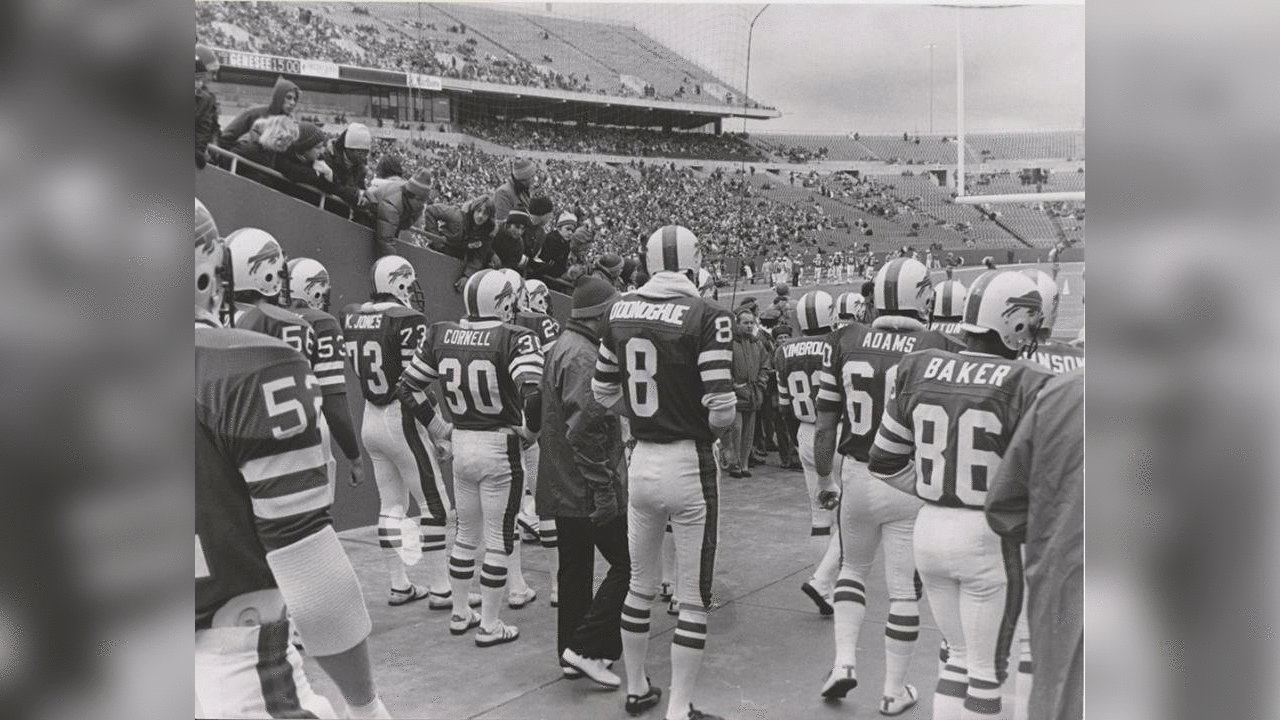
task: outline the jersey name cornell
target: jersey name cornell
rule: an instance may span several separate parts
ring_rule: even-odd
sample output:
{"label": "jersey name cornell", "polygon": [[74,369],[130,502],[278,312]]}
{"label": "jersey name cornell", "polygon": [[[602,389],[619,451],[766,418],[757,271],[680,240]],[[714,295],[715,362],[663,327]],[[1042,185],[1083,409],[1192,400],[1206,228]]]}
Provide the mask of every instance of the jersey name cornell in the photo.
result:
{"label": "jersey name cornell", "polygon": [[650,300],[636,294],[629,294],[612,306],[602,340],[597,377],[610,380],[615,366],[622,389],[628,416],[632,418],[632,432],[637,439],[654,442],[670,442],[686,439],[709,441],[714,439],[703,402],[704,394],[731,392],[732,321],[728,313],[700,298],[682,297],[660,301]]}
{"label": "jersey name cornell", "polygon": [[469,430],[490,430],[519,426],[523,423],[522,404],[519,385],[526,380],[537,382],[541,376],[542,352],[536,336],[526,329],[505,323],[478,323],[476,327],[467,327],[455,321],[437,322],[430,327],[418,361],[425,364],[423,374],[430,379],[440,378],[443,399],[457,428]]}

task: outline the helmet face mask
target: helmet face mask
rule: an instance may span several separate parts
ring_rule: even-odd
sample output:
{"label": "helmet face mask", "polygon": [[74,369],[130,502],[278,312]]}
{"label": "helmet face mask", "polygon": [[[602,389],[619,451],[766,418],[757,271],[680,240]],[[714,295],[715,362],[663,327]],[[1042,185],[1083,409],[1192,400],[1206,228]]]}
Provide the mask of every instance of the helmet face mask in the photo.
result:
{"label": "helmet face mask", "polygon": [[510,323],[514,315],[518,290],[506,271],[485,269],[476,273],[469,278],[463,290],[463,298],[468,320],[497,320]]}
{"label": "helmet face mask", "polygon": [[231,279],[228,254],[223,240],[219,235],[214,219],[202,202],[196,199],[194,225],[194,300],[196,316],[216,316],[229,294],[228,286]]}
{"label": "helmet face mask", "polygon": [[1013,271],[988,271],[978,278],[970,288],[963,315],[961,329],[972,334],[994,333],[1006,349],[1015,355],[1024,351],[1033,351],[1043,318],[1041,296],[1035,282],[1023,274]]}
{"label": "helmet face mask", "polygon": [[416,273],[411,263],[406,259],[397,255],[389,255],[378,259],[375,263],[373,269],[374,292],[380,294],[391,295],[407,307],[413,307],[412,301],[416,277]]}
{"label": "helmet face mask", "polygon": [[238,294],[251,292],[273,302],[280,297],[284,285],[285,265],[284,253],[279,243],[269,232],[255,228],[242,228],[231,233],[226,239],[227,249],[231,257],[232,279]]}
{"label": "helmet face mask", "polygon": [[545,314],[549,313],[549,289],[541,280],[531,279],[524,282],[522,298],[522,306],[524,310]]}
{"label": "helmet face mask", "polygon": [[1060,291],[1055,279],[1049,274],[1041,270],[1035,269],[1028,269],[1023,272],[1035,282],[1042,298],[1044,318],[1040,328],[1051,332],[1055,324],[1060,302]]}

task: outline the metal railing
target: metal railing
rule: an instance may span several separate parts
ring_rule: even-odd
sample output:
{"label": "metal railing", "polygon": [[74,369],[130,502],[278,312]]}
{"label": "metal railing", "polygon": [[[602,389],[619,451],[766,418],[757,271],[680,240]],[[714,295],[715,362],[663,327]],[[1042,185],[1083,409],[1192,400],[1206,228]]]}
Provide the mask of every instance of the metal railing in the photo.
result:
{"label": "metal railing", "polygon": [[292,181],[273,169],[251,161],[215,145],[210,145],[208,149],[210,156],[210,162],[231,173],[249,179],[344,218],[358,222],[356,210],[340,197],[328,194],[316,187]]}

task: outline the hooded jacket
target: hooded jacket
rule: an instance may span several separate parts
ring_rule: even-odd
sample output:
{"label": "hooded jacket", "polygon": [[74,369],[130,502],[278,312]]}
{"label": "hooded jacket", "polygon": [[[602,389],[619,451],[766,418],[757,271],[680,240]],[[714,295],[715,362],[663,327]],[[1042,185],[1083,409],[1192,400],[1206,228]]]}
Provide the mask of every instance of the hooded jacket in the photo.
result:
{"label": "hooded jacket", "polygon": [[595,498],[601,494],[612,494],[620,511],[626,507],[626,465],[620,420],[596,401],[592,389],[599,337],[580,321],[570,320],[563,333],[547,354],[541,389],[544,428],[561,428],[563,432],[546,432],[540,438],[541,454],[536,501],[540,513],[551,516],[588,517],[595,508]]}
{"label": "hooded jacket", "polygon": [[284,114],[284,102],[289,91],[300,94],[298,85],[280,76],[273,87],[272,99],[269,104],[251,107],[243,112],[229,123],[219,136],[218,143],[223,148],[231,149],[243,135],[249,131],[257,119],[270,115],[277,115]]}

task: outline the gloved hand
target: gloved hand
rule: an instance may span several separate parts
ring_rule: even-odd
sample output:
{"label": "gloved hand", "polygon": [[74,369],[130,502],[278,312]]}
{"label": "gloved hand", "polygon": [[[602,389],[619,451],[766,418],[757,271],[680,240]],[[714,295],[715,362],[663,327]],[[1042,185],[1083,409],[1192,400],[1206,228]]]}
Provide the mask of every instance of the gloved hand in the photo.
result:
{"label": "gloved hand", "polygon": [[537,442],[538,434],[528,428],[522,424],[522,425],[515,428],[517,435],[521,438],[522,444],[522,449],[527,449]]}
{"label": "gloved hand", "polygon": [[818,481],[818,500],[820,507],[826,510],[833,510],[837,508],[839,504],[840,494],[840,488],[829,475],[825,476],[819,476]]}
{"label": "gloved hand", "polygon": [[349,461],[350,473],[348,483],[350,487],[355,488],[360,486],[363,482],[364,476],[362,459],[358,457]]}
{"label": "gloved hand", "polygon": [[610,491],[606,493],[596,493],[594,496],[594,508],[590,516],[591,522],[597,527],[604,527],[618,516],[619,512],[616,495]]}
{"label": "gloved hand", "polygon": [[440,462],[446,461],[452,458],[451,436],[453,431],[453,425],[444,420],[437,414],[428,425],[428,434],[438,453]]}

